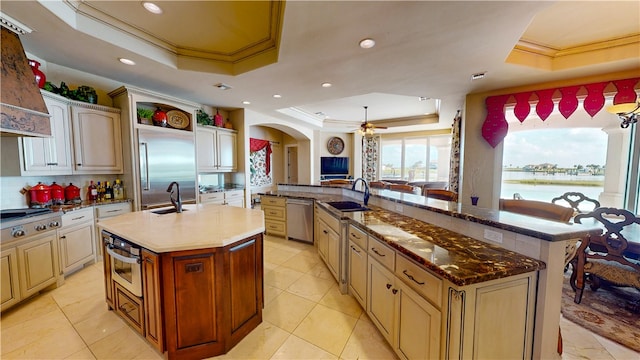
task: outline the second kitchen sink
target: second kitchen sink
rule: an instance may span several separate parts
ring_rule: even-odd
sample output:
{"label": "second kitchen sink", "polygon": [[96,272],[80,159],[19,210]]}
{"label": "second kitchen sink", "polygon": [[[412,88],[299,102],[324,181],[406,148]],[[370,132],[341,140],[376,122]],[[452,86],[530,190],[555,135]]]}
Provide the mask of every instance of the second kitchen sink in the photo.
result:
{"label": "second kitchen sink", "polygon": [[341,211],[347,212],[352,211],[364,211],[371,210],[359,203],[351,201],[336,201],[334,202],[327,202],[327,204]]}

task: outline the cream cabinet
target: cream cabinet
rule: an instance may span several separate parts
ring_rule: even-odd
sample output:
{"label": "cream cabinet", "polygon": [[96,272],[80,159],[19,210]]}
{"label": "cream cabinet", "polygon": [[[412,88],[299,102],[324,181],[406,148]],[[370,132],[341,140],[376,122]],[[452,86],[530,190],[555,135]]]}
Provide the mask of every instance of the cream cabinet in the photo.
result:
{"label": "cream cabinet", "polygon": [[272,235],[286,237],[286,197],[266,196],[262,195],[261,198],[261,208],[264,213],[266,234]]}
{"label": "cream cabinet", "polygon": [[317,208],[315,226],[317,228],[315,241],[318,243],[318,250],[321,257],[324,261],[332,274],[341,286],[341,291],[346,293],[346,288],[342,285],[346,285],[346,279],[343,275],[343,264],[342,247],[343,240],[341,234],[342,227],[340,220],[321,208]]}
{"label": "cream cabinet", "polygon": [[199,194],[199,203],[204,204],[211,204],[226,205],[238,207],[244,207],[244,190],[229,190],[225,191],[210,193]]}
{"label": "cream cabinet", "polygon": [[197,155],[198,165],[198,171],[203,172],[231,172],[237,170],[237,133],[233,130],[224,129],[209,127],[198,126],[196,130]]}
{"label": "cream cabinet", "polygon": [[71,105],[72,117],[74,149],[74,174],[119,174],[123,173],[122,141],[120,115],[119,110],[101,107],[84,107]]}
{"label": "cream cabinet", "polygon": [[19,142],[22,168],[22,175],[62,175],[71,174],[73,170],[72,157],[71,125],[69,115],[69,106],[68,102],[46,95],[44,90],[43,97],[50,115],[51,131],[52,138],[35,138],[21,137]]}
{"label": "cream cabinet", "polygon": [[368,264],[368,301],[367,312],[370,318],[379,330],[385,339],[393,346],[394,344],[394,322],[395,300],[395,278],[392,272],[369,255]]}
{"label": "cream cabinet", "polygon": [[348,232],[349,243],[348,254],[348,286],[350,294],[359,302],[364,309],[366,309],[367,297],[367,272],[368,264],[366,248],[367,250],[367,240],[368,236],[363,232],[350,224]]}
{"label": "cream cabinet", "polygon": [[58,230],[58,234],[60,255],[60,267],[63,274],[66,275],[81,268],[86,264],[95,262],[96,256],[96,243],[94,237],[95,233],[94,224],[94,215],[93,208],[85,208],[66,213],[62,217],[62,227]]}
{"label": "cream cabinet", "polygon": [[394,299],[396,303],[394,312],[396,317],[394,347],[395,352],[403,359],[440,359],[441,319],[441,315],[440,310],[427,301],[406,285],[401,280],[395,283],[394,288],[397,292]]}
{"label": "cream cabinet", "polygon": [[27,242],[17,245],[18,265],[21,297],[26,298],[35,294],[46,287],[57,283],[59,271],[57,240],[56,233],[50,233],[28,240]]}
{"label": "cream cabinet", "polygon": [[18,270],[17,252],[15,247],[5,250],[3,249],[0,255],[0,270],[1,274],[0,293],[1,300],[0,305],[0,311],[5,309],[18,303],[21,300]]}

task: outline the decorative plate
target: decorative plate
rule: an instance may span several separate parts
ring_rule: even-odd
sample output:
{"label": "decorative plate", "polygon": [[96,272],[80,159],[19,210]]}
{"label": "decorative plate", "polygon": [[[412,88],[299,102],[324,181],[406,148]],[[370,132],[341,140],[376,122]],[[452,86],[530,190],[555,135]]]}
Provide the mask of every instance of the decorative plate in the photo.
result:
{"label": "decorative plate", "polygon": [[179,129],[183,129],[187,127],[190,122],[188,116],[182,112],[178,110],[171,110],[166,113],[167,115],[167,122],[171,127]]}
{"label": "decorative plate", "polygon": [[343,152],[344,148],[344,143],[342,139],[338,137],[331,137],[328,141],[327,145],[327,149],[329,153],[333,155],[337,155]]}

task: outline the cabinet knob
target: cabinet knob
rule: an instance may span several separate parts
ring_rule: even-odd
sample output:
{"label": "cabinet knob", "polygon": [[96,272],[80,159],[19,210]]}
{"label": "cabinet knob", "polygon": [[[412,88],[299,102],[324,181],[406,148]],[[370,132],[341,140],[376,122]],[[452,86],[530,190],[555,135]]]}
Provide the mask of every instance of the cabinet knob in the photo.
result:
{"label": "cabinet knob", "polygon": [[390,289],[392,285],[392,284],[387,283],[386,286],[387,289]]}
{"label": "cabinet knob", "polygon": [[395,294],[399,291],[397,289],[393,289],[392,292],[394,294]]}
{"label": "cabinet knob", "polygon": [[83,166],[82,165],[81,163],[79,163],[75,165],[79,166]]}

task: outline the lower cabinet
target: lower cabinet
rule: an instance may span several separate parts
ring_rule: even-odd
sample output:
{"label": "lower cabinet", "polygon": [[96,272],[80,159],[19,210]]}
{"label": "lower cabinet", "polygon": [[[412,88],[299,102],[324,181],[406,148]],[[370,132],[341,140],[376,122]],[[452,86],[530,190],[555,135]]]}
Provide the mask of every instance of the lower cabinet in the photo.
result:
{"label": "lower cabinet", "polygon": [[55,233],[48,235],[44,235],[38,238],[17,246],[18,266],[20,277],[20,291],[22,298],[26,298],[51,285],[57,282],[59,271],[57,241],[57,235]]}
{"label": "lower cabinet", "polygon": [[[377,239],[350,225],[348,232],[349,237],[348,274],[350,292],[363,306],[373,323],[401,359],[529,359],[532,355],[532,346],[536,291],[537,273],[532,272],[465,286],[458,286],[434,274],[421,265]],[[362,247],[362,238],[366,238],[366,252]],[[363,275],[367,284],[362,283]]]}
{"label": "lower cabinet", "polygon": [[138,298],[111,279],[110,256],[105,250],[104,268],[107,304],[112,308],[162,353],[166,351],[168,359],[195,359],[206,358],[226,353],[262,322],[262,310],[264,305],[263,282],[263,252],[262,233],[224,247],[178,251],[157,254],[144,248],[141,253],[142,297]]}
{"label": "lower cabinet", "polygon": [[12,248],[2,251],[0,258],[0,269],[1,275],[0,284],[1,288],[0,293],[1,299],[0,306],[0,310],[3,310],[18,303],[21,299],[20,292],[20,285],[19,283],[17,253],[16,248]]}
{"label": "lower cabinet", "polygon": [[262,195],[261,198],[261,209],[263,210],[265,218],[265,230],[267,234],[277,236],[286,237],[286,197],[266,196]]}
{"label": "lower cabinet", "polygon": [[62,226],[58,231],[59,239],[60,261],[61,272],[66,275],[81,268],[85,263],[94,263],[96,256],[96,251],[94,237],[95,233],[94,226],[94,216],[92,208],[86,208],[66,213],[62,217]]}

